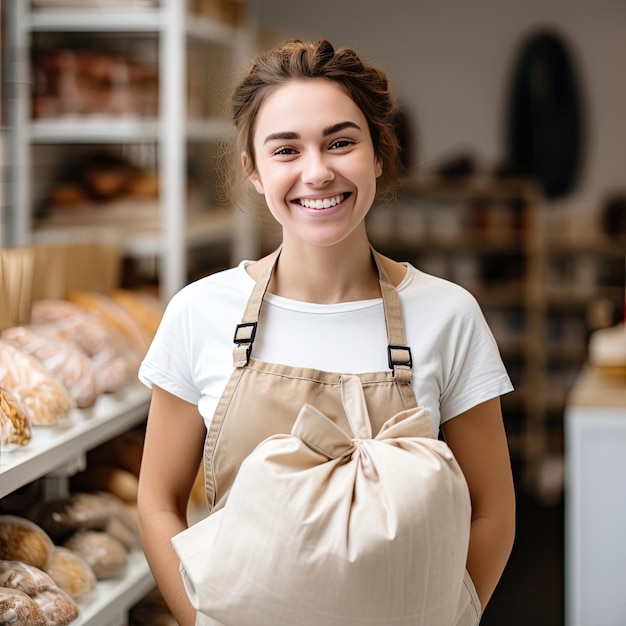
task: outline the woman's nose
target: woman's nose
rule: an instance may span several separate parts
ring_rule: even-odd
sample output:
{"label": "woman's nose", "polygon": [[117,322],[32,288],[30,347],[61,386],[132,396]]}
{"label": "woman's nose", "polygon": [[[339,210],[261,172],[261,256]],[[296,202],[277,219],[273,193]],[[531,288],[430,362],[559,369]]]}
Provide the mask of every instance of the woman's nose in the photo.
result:
{"label": "woman's nose", "polygon": [[325,155],[315,153],[307,155],[303,162],[302,179],[304,183],[313,186],[321,186],[333,180],[335,175],[333,170]]}

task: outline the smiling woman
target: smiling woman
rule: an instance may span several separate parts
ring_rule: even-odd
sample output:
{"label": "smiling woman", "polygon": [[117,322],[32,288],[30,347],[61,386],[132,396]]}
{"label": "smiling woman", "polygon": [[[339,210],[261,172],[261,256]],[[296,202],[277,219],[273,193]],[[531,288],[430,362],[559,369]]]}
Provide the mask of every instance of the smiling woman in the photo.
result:
{"label": "smiling woman", "polygon": [[[228,623],[280,626],[338,626],[347,623],[372,624],[475,626],[499,579],[510,552],[514,533],[514,494],[499,397],[513,389],[494,340],[476,300],[461,287],[422,272],[410,264],[381,256],[371,247],[364,220],[376,198],[399,184],[400,152],[396,132],[397,108],[384,72],[365,63],[353,49],[336,48],[324,40],[308,43],[292,40],[263,53],[252,62],[233,95],[233,119],[239,132],[241,168],[282,228],[282,244],[273,254],[206,277],[184,288],[172,299],[140,370],[140,379],[153,389],[140,478],[138,504],[143,546],[159,586],[181,626]],[[253,568],[237,574],[236,594],[205,602],[218,583],[202,568],[209,563],[220,582],[226,579],[227,558],[244,534],[249,540],[244,562]],[[209,517],[187,530],[186,507],[202,456]],[[388,446],[434,452],[434,456],[401,453],[388,463],[393,481],[381,480],[383,469],[359,442],[380,439]],[[427,477],[396,501],[407,505],[390,511],[391,491],[407,483],[412,468]],[[244,469],[254,459],[261,460],[265,481],[247,489]],[[231,492],[256,512],[236,518],[238,505],[229,506]],[[368,574],[367,560],[388,565],[388,575]],[[336,490],[350,467],[356,467],[354,485]],[[275,532],[280,522],[299,518],[293,533]],[[304,593],[312,603],[306,611],[300,608]],[[256,563],[268,564],[261,579]],[[291,478],[305,481],[294,490]],[[305,561],[312,576],[302,576]],[[204,574],[196,578],[198,562]]]}

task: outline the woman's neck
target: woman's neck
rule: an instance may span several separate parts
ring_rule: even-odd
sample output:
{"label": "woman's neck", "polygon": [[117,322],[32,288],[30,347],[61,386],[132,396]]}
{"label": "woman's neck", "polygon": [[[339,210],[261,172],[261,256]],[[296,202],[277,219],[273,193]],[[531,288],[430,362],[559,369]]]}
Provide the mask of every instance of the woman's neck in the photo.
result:
{"label": "woman's neck", "polygon": [[269,291],[277,295],[296,300],[325,304],[371,299],[381,297],[377,270],[372,258],[369,242],[365,240],[362,242],[326,247],[305,246],[284,242],[274,275],[269,286]]}

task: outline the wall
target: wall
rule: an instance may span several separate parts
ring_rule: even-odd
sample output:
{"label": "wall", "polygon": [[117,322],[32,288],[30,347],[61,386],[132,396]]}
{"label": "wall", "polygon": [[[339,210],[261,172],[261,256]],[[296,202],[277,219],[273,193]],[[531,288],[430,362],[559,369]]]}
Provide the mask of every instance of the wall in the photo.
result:
{"label": "wall", "polygon": [[587,116],[587,142],[581,179],[574,192],[554,205],[554,210],[582,216],[577,221],[578,228],[585,230],[585,217],[598,210],[607,192],[626,189],[626,84],[623,67],[626,51],[626,3],[618,0],[424,0],[317,0],[313,2],[284,2],[280,0],[251,0],[260,29],[270,33],[270,38],[296,37],[307,38],[326,37],[337,45],[355,46],[369,60],[383,67],[391,77],[396,93],[409,109],[419,140],[419,162],[423,172],[432,171],[442,159],[470,150],[488,171],[501,161],[504,153],[504,133],[509,76],[521,40],[534,28],[544,26],[555,28],[567,39],[577,62]]}

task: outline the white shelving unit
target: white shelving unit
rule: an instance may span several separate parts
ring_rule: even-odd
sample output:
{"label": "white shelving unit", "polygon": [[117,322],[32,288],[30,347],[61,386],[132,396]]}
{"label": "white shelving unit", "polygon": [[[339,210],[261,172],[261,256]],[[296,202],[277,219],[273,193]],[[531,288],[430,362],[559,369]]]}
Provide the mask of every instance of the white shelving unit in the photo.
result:
{"label": "white shelving unit", "polygon": [[[183,0],[161,0],[157,8],[135,9],[119,9],[31,10],[28,0],[9,0],[9,32],[12,38],[9,82],[13,84],[14,96],[11,101],[12,157],[14,172],[6,241],[11,245],[72,242],[87,237],[97,240],[116,238],[125,254],[132,256],[152,255],[158,259],[158,273],[162,297],[165,301],[187,282],[187,253],[195,246],[229,243],[232,262],[257,256],[259,245],[255,222],[242,212],[232,210],[206,211],[201,220],[187,211],[186,168],[189,142],[218,143],[232,132],[230,122],[214,114],[198,119],[189,119],[187,115],[187,46],[192,43],[221,47],[229,51],[232,65],[218,70],[229,78],[250,54],[254,45],[253,27],[233,26],[203,17],[188,14]],[[153,144],[157,146],[160,188],[158,221],[141,233],[112,228],[33,228],[33,148],[47,144],[102,145],[111,144]],[[83,34],[155,37],[158,43],[159,115],[155,120],[132,117],[66,117],[59,119],[31,119],[31,77],[30,56],[33,37],[43,34]]]}
{"label": "white shelving unit", "polygon": [[[33,437],[25,447],[0,453],[0,499],[35,480],[44,477],[66,476],[82,466],[87,451],[140,423],[146,418],[150,395],[150,391],[138,382],[115,394],[99,396],[95,406],[89,409],[73,411],[67,423],[57,427],[34,428]],[[80,604],[81,618],[78,626],[124,626],[127,622],[129,609],[144,597],[155,585],[153,578],[142,551],[138,549],[130,554],[128,565],[123,574],[112,579],[98,582],[96,594],[86,602]]]}

